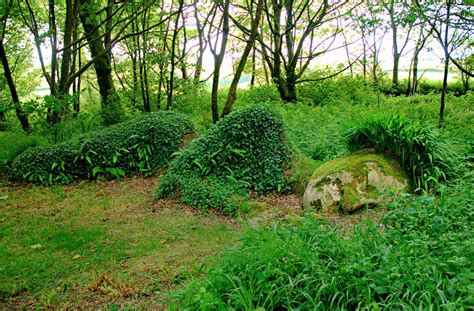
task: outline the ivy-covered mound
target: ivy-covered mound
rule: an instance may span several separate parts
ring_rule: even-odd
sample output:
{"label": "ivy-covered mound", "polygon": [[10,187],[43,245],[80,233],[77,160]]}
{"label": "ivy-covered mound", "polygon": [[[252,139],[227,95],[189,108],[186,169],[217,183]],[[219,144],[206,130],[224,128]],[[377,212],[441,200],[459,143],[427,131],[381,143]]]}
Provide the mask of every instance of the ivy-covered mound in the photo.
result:
{"label": "ivy-covered mound", "polygon": [[205,135],[194,141],[175,159],[171,163],[168,172],[160,181],[157,191],[157,198],[169,197],[176,189],[181,197],[181,201],[194,207],[204,209],[213,209],[225,214],[234,214],[237,210],[237,205],[234,199],[236,194],[245,194],[248,188],[259,192],[280,191],[285,187],[284,173],[290,164],[291,153],[287,142],[282,119],[266,108],[257,106],[234,113],[226,117],[211,128]]}
{"label": "ivy-covered mound", "polygon": [[101,176],[108,178],[137,174],[135,173],[151,174],[154,170],[165,166],[182,144],[184,136],[194,134],[194,127],[191,121],[183,115],[172,112],[158,112],[143,115],[126,122],[121,123],[87,135],[74,142],[67,142],[48,147],[38,147],[28,149],[15,158],[8,171],[8,178],[13,181],[27,181],[44,185],[59,183],[65,184],[78,179],[95,179]]}

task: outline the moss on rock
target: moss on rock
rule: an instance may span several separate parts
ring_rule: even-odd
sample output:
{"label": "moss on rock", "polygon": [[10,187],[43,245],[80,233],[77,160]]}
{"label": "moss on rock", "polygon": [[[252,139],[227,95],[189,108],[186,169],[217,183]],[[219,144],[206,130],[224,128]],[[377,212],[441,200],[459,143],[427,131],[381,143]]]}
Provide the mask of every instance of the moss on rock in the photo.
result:
{"label": "moss on rock", "polygon": [[390,198],[390,194],[396,192],[405,191],[409,189],[408,179],[406,174],[402,169],[396,160],[384,155],[367,152],[365,153],[354,154],[336,159],[328,162],[319,167],[314,173],[306,189],[303,199],[303,203],[306,208],[312,208],[326,212],[336,212],[340,211],[349,213],[354,212],[365,206],[376,205],[385,202]]}

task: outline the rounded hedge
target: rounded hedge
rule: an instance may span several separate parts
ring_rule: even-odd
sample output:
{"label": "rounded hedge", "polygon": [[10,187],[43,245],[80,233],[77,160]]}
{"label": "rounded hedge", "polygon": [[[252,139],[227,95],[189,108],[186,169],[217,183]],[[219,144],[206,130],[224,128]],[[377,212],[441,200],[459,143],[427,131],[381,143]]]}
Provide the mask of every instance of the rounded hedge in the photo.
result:
{"label": "rounded hedge", "polygon": [[140,116],[129,121],[114,125],[99,131],[91,133],[83,137],[77,142],[66,142],[50,147],[40,147],[28,149],[16,157],[8,171],[8,178],[13,181],[26,181],[46,185],[57,183],[68,183],[77,179],[95,179],[101,176],[108,177],[119,177],[138,173],[151,174],[154,170],[165,166],[182,144],[184,136],[194,134],[194,127],[191,121],[184,116],[173,112],[158,112]]}
{"label": "rounded hedge", "polygon": [[289,167],[291,156],[285,133],[282,119],[266,108],[258,106],[240,111],[227,116],[216,124],[204,135],[190,144],[176,159],[171,162],[169,170],[159,183],[157,193],[158,198],[167,197],[176,190],[180,193],[182,202],[195,207],[206,209],[211,208],[227,214],[233,214],[236,210],[236,204],[231,203],[233,194],[242,194],[242,189],[251,189],[259,192],[276,191],[284,190],[287,184],[284,177],[285,170]]}

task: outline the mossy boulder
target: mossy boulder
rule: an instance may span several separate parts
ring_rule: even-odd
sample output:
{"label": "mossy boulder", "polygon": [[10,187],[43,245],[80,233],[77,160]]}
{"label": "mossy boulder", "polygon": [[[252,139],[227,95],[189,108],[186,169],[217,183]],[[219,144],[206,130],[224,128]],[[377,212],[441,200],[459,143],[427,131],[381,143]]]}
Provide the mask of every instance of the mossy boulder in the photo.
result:
{"label": "mossy boulder", "polygon": [[384,155],[371,153],[359,153],[339,158],[325,163],[315,171],[306,188],[303,198],[303,206],[308,209],[315,209],[320,211],[333,213],[337,212],[352,213],[366,206],[372,206],[388,202],[398,193],[408,191],[409,187],[408,177],[402,169],[397,161]]}

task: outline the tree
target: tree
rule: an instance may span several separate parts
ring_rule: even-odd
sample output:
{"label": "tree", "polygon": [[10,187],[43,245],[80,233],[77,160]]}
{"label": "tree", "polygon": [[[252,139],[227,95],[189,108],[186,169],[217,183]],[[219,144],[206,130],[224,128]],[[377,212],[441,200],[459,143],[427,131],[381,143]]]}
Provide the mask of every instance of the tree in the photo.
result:
{"label": "tree", "polygon": [[18,94],[13,78],[4,45],[5,36],[6,36],[7,21],[13,5],[13,0],[11,0],[7,3],[4,3],[5,7],[1,8],[3,13],[2,16],[1,26],[0,33],[1,31],[0,44],[0,58],[1,60],[5,78],[6,80],[11,94],[12,102],[15,107],[15,111],[24,132],[28,133],[31,131],[31,127],[29,123],[28,118],[21,108],[20,100]]}
{"label": "tree", "polygon": [[416,5],[419,13],[431,28],[434,36],[441,46],[444,53],[444,66],[443,81],[441,93],[439,118],[441,127],[444,121],[445,101],[448,81],[449,63],[454,60],[456,66],[455,55],[456,51],[461,47],[467,44],[474,30],[474,24],[472,18],[472,12],[467,1],[463,1],[447,0],[443,1],[425,0],[426,1],[415,0]]}
{"label": "tree", "polygon": [[293,102],[297,101],[296,84],[303,82],[302,76],[315,58],[333,49],[332,45],[335,41],[337,35],[343,30],[337,27],[332,27],[331,23],[341,14],[345,14],[351,11],[357,4],[349,6],[345,12],[340,13],[342,8],[349,4],[349,1],[329,1],[325,0],[320,3],[315,1],[274,0],[265,2],[264,7],[265,17],[268,23],[266,30],[257,37],[265,60],[270,70],[271,76],[279,91],[282,100],[286,102]]}
{"label": "tree", "polygon": [[[388,14],[389,18],[389,25],[392,32],[392,52],[393,58],[392,81],[392,93],[396,94],[400,94],[399,85],[399,65],[400,59],[410,39],[411,32],[414,28],[416,19],[416,14],[412,13],[412,6],[405,2],[396,0],[386,0],[382,1],[382,5]],[[400,27],[405,29],[404,37],[400,44],[399,40],[400,34]]]}
{"label": "tree", "polygon": [[[213,123],[215,123],[219,120],[218,103],[218,91],[220,72],[221,67],[224,57],[230,28],[229,23],[229,12],[230,0],[224,0],[224,3],[217,5],[212,8],[213,12],[210,23],[213,24],[215,20],[218,8],[222,10],[222,17],[217,28],[217,33],[213,44],[211,37],[212,33],[211,28],[208,33],[208,37],[210,50],[214,57],[214,64],[211,99],[211,110]],[[220,40],[220,48],[217,47]]]}
{"label": "tree", "polygon": [[[250,30],[245,29],[244,32],[248,33],[248,39],[244,50],[242,54],[236,71],[230,86],[226,102],[221,113],[221,117],[223,117],[231,112],[234,103],[236,98],[237,87],[248,58],[254,46],[255,41],[258,34],[258,27],[262,16],[263,6],[263,0],[258,0],[255,6],[255,15],[251,14],[252,8],[249,10],[251,18],[251,26]],[[244,29],[244,26],[236,22],[239,24],[239,28]]]}

